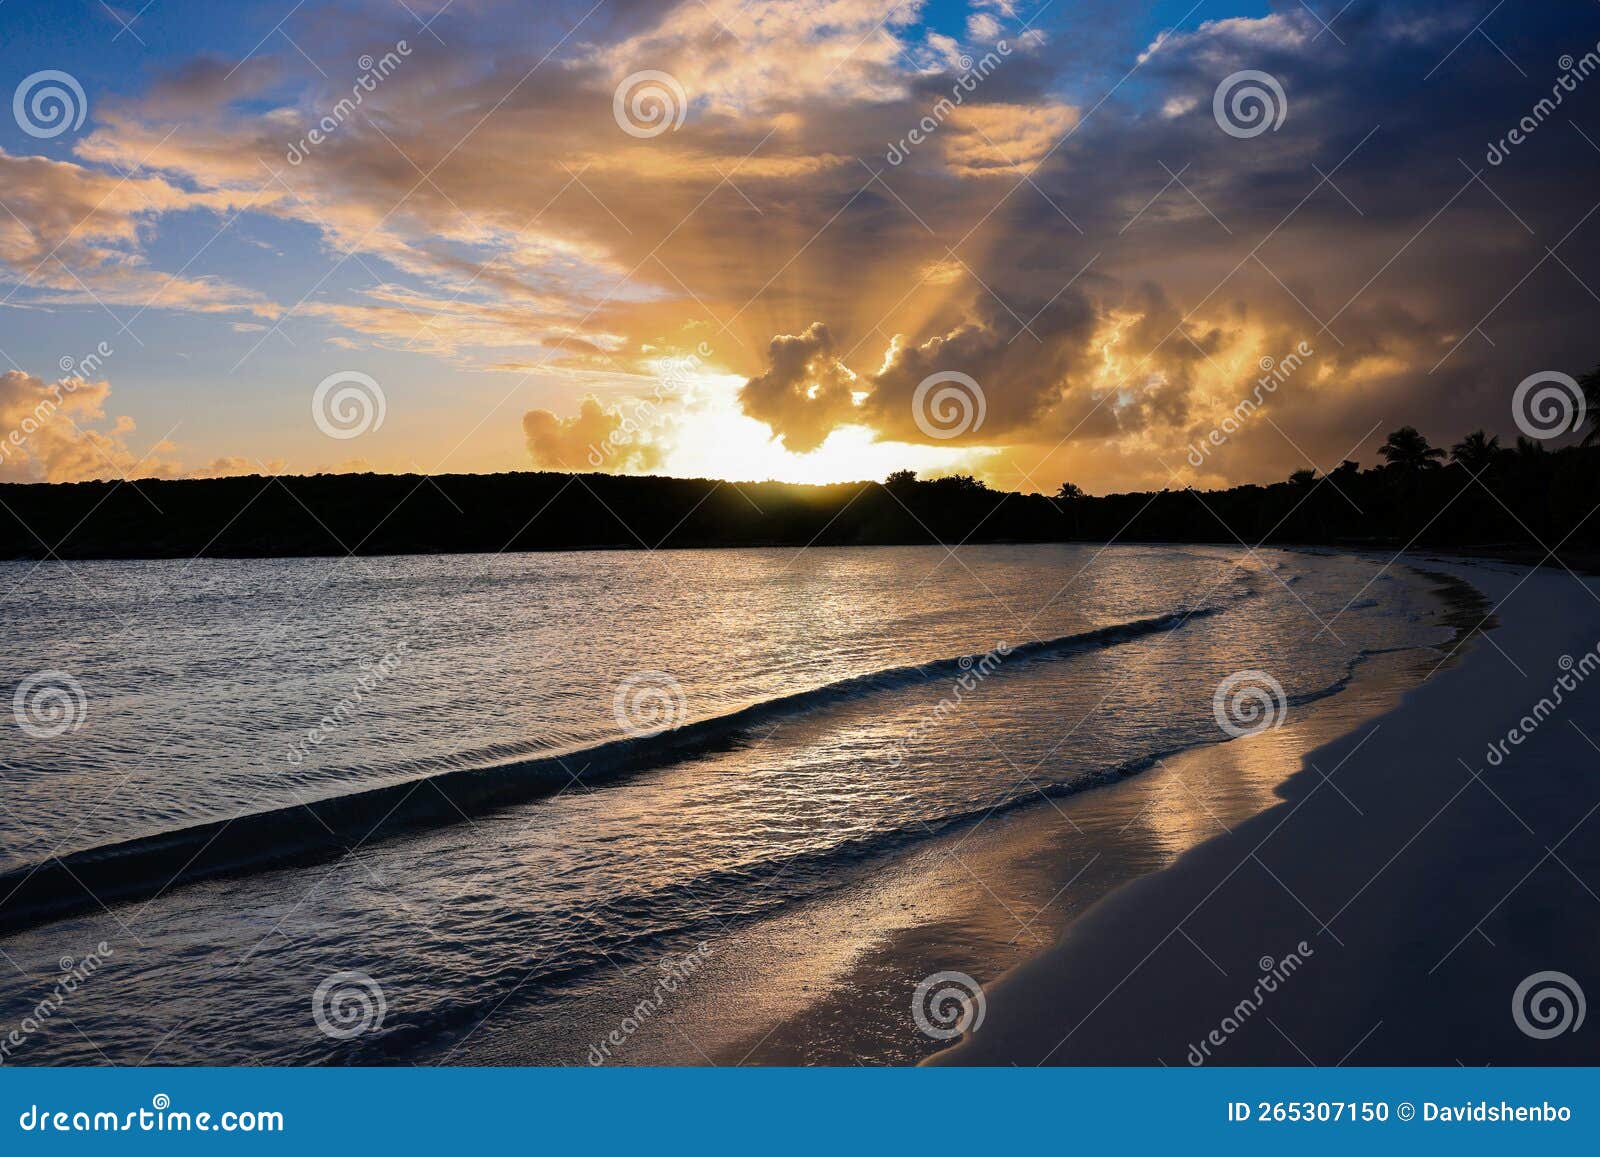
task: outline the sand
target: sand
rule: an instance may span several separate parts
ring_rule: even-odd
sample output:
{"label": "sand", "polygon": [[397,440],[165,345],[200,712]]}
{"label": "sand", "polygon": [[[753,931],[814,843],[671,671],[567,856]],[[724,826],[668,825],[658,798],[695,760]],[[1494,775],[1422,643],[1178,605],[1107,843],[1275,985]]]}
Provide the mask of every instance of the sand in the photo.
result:
{"label": "sand", "polygon": [[[1572,980],[1534,980],[1531,992],[1558,987],[1600,996],[1600,670],[1585,676],[1600,640],[1600,597],[1593,583],[1565,571],[1418,558],[1404,560],[1467,580],[1495,603],[1497,624],[1403,697],[1398,706],[1308,753],[1299,771],[1277,790],[1283,801],[1184,853],[1168,868],[1126,883],[1076,917],[1057,944],[986,986],[985,1018],[960,1046],[932,1058],[932,1064],[1528,1065],[1600,1062],[1600,1027],[1551,1001],[1513,1003],[1519,987],[1536,974],[1558,971]],[[1554,706],[1496,761],[1488,751],[1544,699]],[[1555,706],[1553,689],[1563,675],[1575,687]],[[1272,742],[1271,734],[1239,740],[1228,748]]]}
{"label": "sand", "polygon": [[[705,968],[617,1052],[615,1064],[915,1065],[948,1045],[921,1032],[910,1012],[918,984],[932,974],[956,969],[986,986],[1056,941],[1092,904],[1129,881],[1164,869],[1193,847],[1276,804],[1276,790],[1299,769],[1307,752],[1391,710],[1442,656],[1426,649],[1372,657],[1343,692],[1296,709],[1286,725],[1248,742],[1220,742],[1183,752],[1120,781],[989,817],[843,869],[831,889],[764,919],[716,928]],[[541,999],[536,1015],[515,1012],[493,1018],[447,1057],[451,1064],[583,1063],[593,1041],[616,1025],[650,989],[655,969],[649,964],[592,974],[580,996]]]}

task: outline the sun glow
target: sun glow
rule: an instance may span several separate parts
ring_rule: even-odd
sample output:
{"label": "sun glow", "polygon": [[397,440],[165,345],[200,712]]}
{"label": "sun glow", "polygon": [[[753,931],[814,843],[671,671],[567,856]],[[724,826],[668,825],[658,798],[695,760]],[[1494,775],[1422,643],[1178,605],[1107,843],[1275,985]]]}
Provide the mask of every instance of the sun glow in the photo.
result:
{"label": "sun glow", "polygon": [[793,453],[773,436],[766,425],[741,413],[736,394],[745,380],[735,375],[699,376],[685,398],[687,411],[665,437],[661,472],[677,476],[718,478],[733,481],[774,481],[817,484],[885,478],[893,470],[910,469],[925,473],[978,472],[994,452],[982,447],[937,447],[878,440],[867,426],[844,426],[835,430],[817,450],[804,454]]}

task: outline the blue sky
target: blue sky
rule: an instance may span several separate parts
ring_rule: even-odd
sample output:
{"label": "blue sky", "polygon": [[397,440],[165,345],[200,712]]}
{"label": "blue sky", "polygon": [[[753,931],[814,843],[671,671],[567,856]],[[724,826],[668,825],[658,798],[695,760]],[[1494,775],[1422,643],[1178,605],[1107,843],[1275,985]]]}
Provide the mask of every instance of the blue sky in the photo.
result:
{"label": "blue sky", "polygon": [[[1373,417],[1426,424],[1444,397],[1466,398],[1461,416],[1505,425],[1497,382],[1517,368],[1477,319],[1498,319],[1508,346],[1583,369],[1588,229],[1490,314],[1537,254],[1581,220],[1595,98],[1580,88],[1516,156],[1434,215],[1483,154],[1597,39],[1598,9],[1495,10],[1492,4],[1296,4],[805,0],[789,6],[444,0],[115,6],[12,1],[0,8],[0,70],[12,91],[42,69],[68,73],[86,93],[84,125],[45,139],[0,116],[5,163],[0,344],[16,410],[102,342],[110,345],[72,423],[0,465],[0,477],[292,470],[577,468],[595,439],[618,431],[672,358],[694,358],[693,374],[647,430],[632,431],[618,468],[823,479],[878,474],[897,464],[1107,486],[1169,482],[1166,464],[1249,382],[1249,368],[1307,326],[1328,353],[1305,397],[1281,402],[1290,438],[1259,439],[1193,482],[1257,479],[1334,454]],[[910,374],[941,370],[940,356],[985,385],[989,426],[946,440],[909,421]],[[1218,131],[1211,90],[1247,68],[1280,79],[1290,112],[1282,129],[1248,141]],[[380,383],[386,418],[359,438],[328,438],[310,410],[314,386],[347,371]],[[666,73],[684,90],[685,123],[662,136],[631,136],[614,117],[613,93],[642,70]],[[1011,51],[907,163],[886,163],[884,146],[916,127],[974,61],[1004,40]],[[285,152],[402,40],[406,56],[302,164]],[[1317,182],[1362,140],[1341,181]],[[1165,451],[1132,464],[1132,447]]]}

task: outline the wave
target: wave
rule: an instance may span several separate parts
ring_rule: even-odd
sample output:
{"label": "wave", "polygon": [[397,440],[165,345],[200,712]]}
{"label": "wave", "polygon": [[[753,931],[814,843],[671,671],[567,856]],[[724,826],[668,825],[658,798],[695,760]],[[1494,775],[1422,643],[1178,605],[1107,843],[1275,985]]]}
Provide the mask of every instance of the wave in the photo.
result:
{"label": "wave", "polygon": [[579,778],[586,787],[729,748],[762,723],[879,693],[962,676],[979,667],[993,679],[1016,665],[1111,647],[1219,613],[1226,607],[1201,605],[1080,633],[1019,644],[1004,654],[966,655],[872,672],[774,698],[658,733],[616,739],[585,748],[483,766],[458,768],[283,807],[178,828],[66,854],[0,874],[0,934],[18,931],[107,904],[149,898],[184,883],[324,860],[396,833],[460,823],[477,814],[554,795]]}
{"label": "wave", "polygon": [[495,972],[482,974],[468,991],[412,1009],[405,1020],[386,1024],[382,1031],[329,1049],[314,1049],[299,1060],[346,1065],[394,1063],[440,1035],[481,1023],[487,1011],[502,1006],[514,993],[520,1003],[559,997],[591,972],[661,961],[672,948],[770,914],[801,896],[809,897],[850,884],[856,870],[898,850],[944,834],[961,831],[992,817],[1110,783],[1142,772],[1186,749],[1176,746],[1065,782],[1030,783],[1005,794],[996,802],[856,836],[828,846],[773,856],[701,873],[692,879],[611,898],[576,915],[556,951],[542,944],[526,949],[542,918],[508,910],[496,927]]}
{"label": "wave", "polygon": [[[593,971],[660,961],[671,948],[761,917],[795,900],[850,885],[857,870],[899,850],[939,836],[968,829],[988,819],[1109,785],[1145,772],[1186,751],[1236,740],[1220,729],[1208,728],[1168,747],[1060,780],[1027,780],[994,799],[964,809],[850,837],[827,846],[776,855],[702,872],[692,879],[612,897],[575,915],[557,951],[542,946],[523,959],[517,946],[531,943],[544,915],[506,911],[496,928],[498,969],[465,992],[412,1011],[407,1019],[353,1044],[309,1058],[323,1063],[356,1064],[388,1063],[413,1054],[423,1042],[482,1021],[487,1009],[500,1007],[514,992],[522,1002],[557,997]],[[1407,650],[1401,647],[1364,650],[1352,655],[1341,675],[1321,687],[1286,697],[1288,706],[1303,706],[1337,695],[1351,683],[1360,664],[1375,656]]]}

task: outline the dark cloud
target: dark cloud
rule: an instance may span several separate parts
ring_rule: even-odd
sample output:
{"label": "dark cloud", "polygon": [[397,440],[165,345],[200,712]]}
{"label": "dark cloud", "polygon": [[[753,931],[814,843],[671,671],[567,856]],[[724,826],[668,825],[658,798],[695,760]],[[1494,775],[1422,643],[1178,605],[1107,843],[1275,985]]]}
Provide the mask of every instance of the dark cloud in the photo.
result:
{"label": "dark cloud", "polygon": [[219,108],[263,93],[289,76],[271,56],[256,56],[242,62],[213,56],[201,56],[186,61],[162,74],[138,103],[143,115],[189,117],[196,109]]}
{"label": "dark cloud", "polygon": [[836,426],[855,419],[855,376],[838,358],[833,338],[826,324],[815,322],[798,335],[776,335],[768,345],[768,370],[744,383],[738,398],[746,414],[766,423],[789,449],[802,453],[817,449]]}
{"label": "dark cloud", "polygon": [[[973,305],[973,319],[914,344],[901,336],[892,343],[882,370],[872,377],[872,392],[864,405],[882,436],[911,442],[931,440],[917,420],[916,391],[933,374],[955,372],[974,379],[984,398],[985,422],[954,437],[976,444],[1009,441],[1054,406],[1090,353],[1090,340],[1096,328],[1097,312],[1078,294],[1067,294],[1042,307],[1027,301],[1009,307],[990,297]],[[939,435],[948,432],[936,424]]]}
{"label": "dark cloud", "polygon": [[[1518,381],[1539,369],[1585,370],[1600,354],[1593,331],[1600,274],[1600,73],[1579,82],[1522,142],[1485,157],[1557,85],[1563,55],[1581,59],[1600,41],[1600,6],[1509,5],[1490,15],[1441,2],[1358,0],[1342,10],[1280,2],[1265,16],[1189,23],[1150,45],[1140,15],[1108,0],[1057,11],[955,106],[938,108],[961,71],[881,0],[809,0],[747,12],[715,12],[695,2],[610,7],[549,65],[464,20],[448,51],[419,34],[415,56],[309,157],[256,210],[314,222],[334,249],[358,248],[411,280],[297,308],[368,339],[468,360],[470,348],[526,346],[492,364],[612,358],[616,369],[694,321],[715,338],[719,366],[744,380],[738,403],[799,453],[817,448],[839,424],[866,423],[883,439],[1009,449],[1046,488],[1068,474],[1091,486],[1167,484],[1184,447],[1255,384],[1261,362],[1308,342],[1317,355],[1207,467],[1211,481],[1266,480],[1308,463],[1333,464],[1374,424],[1413,424],[1441,442],[1476,424],[1511,434],[1507,399]],[[164,80],[143,110],[114,109],[79,149],[81,159],[177,175],[157,206],[233,205],[261,185],[260,155],[273,158],[348,80],[323,80],[286,52],[242,83],[279,85],[290,70],[304,73],[293,104],[267,113],[215,110],[169,140],[160,112],[231,98],[211,62],[200,61]],[[682,130],[639,140],[615,124],[611,97],[621,77],[643,68],[668,70],[682,83],[688,108]],[[1244,69],[1271,74],[1288,102],[1281,128],[1246,139],[1224,133],[1212,111],[1217,86]],[[949,440],[934,439],[914,419],[916,388],[933,373],[965,373],[983,389],[984,422]],[[535,456],[582,452],[615,415],[572,394],[576,418],[534,410]],[[86,183],[81,175],[14,163],[18,213],[50,236],[52,187]],[[370,52],[406,21],[373,7],[359,35]],[[0,224],[10,260],[38,262],[31,235]],[[132,250],[139,206],[123,206],[115,244]],[[562,36],[588,5],[541,14]],[[889,155],[931,116],[920,141]]]}

